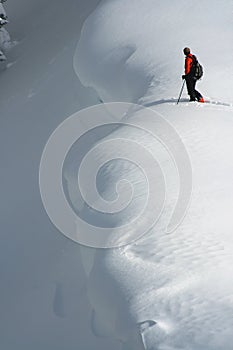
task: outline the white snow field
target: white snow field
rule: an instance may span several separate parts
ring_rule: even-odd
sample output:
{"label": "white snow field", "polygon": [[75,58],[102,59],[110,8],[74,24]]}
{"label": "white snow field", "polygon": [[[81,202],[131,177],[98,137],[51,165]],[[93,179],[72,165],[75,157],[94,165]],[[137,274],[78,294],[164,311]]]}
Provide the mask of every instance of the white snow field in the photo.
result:
{"label": "white snow field", "polygon": [[[0,348],[6,350],[20,349],[97,350],[232,350],[233,332],[232,231],[233,227],[232,206],[233,139],[232,78],[233,46],[232,42],[233,18],[233,3],[229,0],[223,2],[206,0],[198,3],[191,1],[124,0],[84,1],[72,0],[62,1],[9,0],[3,4],[11,21],[8,28],[12,38],[19,42],[8,54],[8,65],[0,71],[1,91],[0,97],[1,123],[1,194],[0,279],[1,283],[0,320]],[[42,205],[38,183],[39,163],[44,146],[54,129],[70,115],[100,101],[121,101],[139,103],[153,110],[154,120],[149,119],[144,109],[139,109],[124,116],[124,121],[139,121],[145,128],[163,136],[166,131],[158,121],[161,115],[181,137],[167,140],[176,150],[181,139],[186,148],[192,165],[192,177],[187,170],[187,178],[180,185],[177,169],[171,156],[173,150],[169,150],[151,134],[143,130],[122,126],[103,139],[111,142],[102,154],[97,148],[92,155],[101,161],[114,152],[113,139],[137,141],[144,151],[133,156],[144,157],[149,150],[163,171],[166,187],[166,199],[163,213],[153,228],[136,242],[114,249],[97,249],[80,246],[61,235],[51,223]],[[102,225],[127,223],[139,212],[147,196],[149,175],[153,175],[156,183],[161,181],[159,167],[151,167],[147,175],[132,162],[119,159],[105,165],[98,175],[99,192],[110,201],[116,197],[116,183],[125,178],[134,185],[134,196],[131,205],[115,216],[102,215]],[[186,92],[178,107],[174,100],[181,88],[184,59],[182,52],[183,46],[190,46],[204,67],[204,77],[197,87],[206,96],[217,103],[199,104],[186,102]],[[77,193],[77,168],[81,158],[77,146],[63,167],[70,201],[77,213],[83,210],[87,220],[93,217]],[[191,179],[193,188],[192,198],[184,220],[173,232],[167,234],[167,227],[181,187],[188,184]],[[185,174],[188,163],[182,163],[182,154],[175,152],[175,161],[181,174]],[[99,139],[90,135],[90,139],[82,141],[82,155]],[[131,225],[134,231],[141,231],[142,226]],[[116,151],[125,151],[123,142]],[[155,209],[158,204],[155,192]]]}
{"label": "white snow field", "polygon": [[[182,223],[169,235],[166,230],[179,188],[176,172],[169,153],[165,156],[159,143],[148,133],[124,126],[108,136],[105,141],[117,139],[135,140],[146,149],[150,150],[160,163],[166,180],[167,194],[164,211],[154,228],[133,244],[117,249],[102,251],[83,248],[83,260],[89,279],[88,287],[89,299],[93,308],[93,325],[96,335],[116,338],[122,340],[124,349],[177,350],[232,350],[233,326],[233,284],[232,280],[233,248],[233,221],[231,212],[233,197],[232,174],[233,143],[232,139],[233,125],[232,93],[233,83],[231,76],[233,57],[232,33],[233,29],[232,2],[205,1],[198,3],[191,1],[159,1],[121,0],[115,1],[107,0],[102,2],[85,22],[74,60],[75,71],[84,85],[95,89],[103,102],[116,101],[135,102],[148,106],[161,115],[173,126],[180,136],[188,152],[192,166],[192,177],[193,192],[190,206]],[[146,197],[147,183],[143,182],[140,169],[134,168],[131,162],[116,162],[106,165],[102,171],[104,187],[99,180],[100,193],[104,198],[113,199],[117,182],[125,178],[133,184],[135,198],[132,206],[111,219],[113,226],[130,221]],[[182,48],[189,45],[204,66],[204,80],[197,84],[202,93],[216,102],[211,104],[188,103],[184,98],[178,107],[173,99],[179,92],[184,61]],[[70,196],[78,212],[82,206],[74,190],[77,181],[76,164],[79,158],[77,154],[67,167],[66,177],[70,183]],[[153,130],[157,117],[153,123],[145,117],[147,113],[143,109],[123,118],[134,122],[138,119],[146,129]],[[103,153],[97,149],[92,157],[101,161],[115,152],[110,142]],[[151,167],[150,171],[159,180],[159,170]],[[157,119],[158,135],[163,132]],[[120,148],[125,155],[124,142]],[[91,214],[86,207],[86,218]],[[132,223],[135,233],[139,228]]]}

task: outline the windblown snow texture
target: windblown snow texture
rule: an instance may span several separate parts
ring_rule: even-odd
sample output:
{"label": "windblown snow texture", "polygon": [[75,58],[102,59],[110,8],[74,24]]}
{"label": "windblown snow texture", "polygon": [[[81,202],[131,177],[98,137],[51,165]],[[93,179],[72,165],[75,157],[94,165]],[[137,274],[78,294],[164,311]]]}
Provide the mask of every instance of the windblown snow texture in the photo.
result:
{"label": "windblown snow texture", "polygon": [[[219,104],[191,105],[184,101],[177,107],[172,99],[179,92],[183,70],[183,46],[190,46],[204,67],[204,78],[198,85],[203,95],[221,103],[232,104],[232,81],[231,77],[233,57],[232,42],[232,2],[227,0],[223,2],[206,0],[197,4],[190,0],[165,1],[117,0],[89,1],[25,0],[18,2],[8,0],[4,5],[10,20],[9,29],[11,36],[20,42],[8,54],[8,69],[0,71],[1,91],[0,97],[1,119],[1,149],[4,153],[1,162],[1,214],[0,275],[1,279],[0,348],[7,350],[19,349],[30,350],[53,349],[108,350],[231,350],[233,322],[232,246],[232,184],[233,114],[230,106]],[[61,121],[82,108],[100,101],[133,101],[147,105],[159,112],[177,129],[189,153],[193,168],[193,197],[187,216],[177,231],[171,235],[163,234],[174,202],[177,176],[173,165],[158,145],[142,133],[122,128],[114,135],[136,139],[143,145],[147,145],[160,159],[165,172],[169,191],[164,214],[158,224],[150,233],[135,244],[119,249],[105,251],[79,247],[59,234],[49,221],[42,207],[38,186],[38,171],[41,153],[48,138]],[[139,183],[136,194],[141,198],[146,195],[139,171],[117,163],[105,173],[105,195],[111,199],[113,182],[127,172],[132,183]],[[76,187],[72,159],[64,171],[71,191]],[[74,192],[69,195],[79,210],[80,203]],[[119,220],[127,220],[126,212]]]}
{"label": "windblown snow texture", "polygon": [[[202,349],[215,350],[232,349],[233,309],[233,284],[231,280],[231,268],[233,261],[232,247],[233,241],[232,236],[233,222],[231,212],[233,193],[232,180],[232,134],[233,128],[232,91],[233,85],[230,75],[232,69],[233,45],[230,39],[233,29],[231,0],[224,2],[224,6],[217,1],[196,4],[191,1],[170,2],[148,1],[143,3],[139,0],[115,1],[103,1],[85,23],[74,60],[76,73],[85,86],[93,87],[104,102],[113,101],[139,102],[162,114],[177,130],[189,153],[193,169],[193,196],[187,216],[177,230],[170,236],[164,232],[174,204],[176,173],[156,143],[138,131],[122,128],[114,133],[114,137],[134,139],[157,154],[165,170],[168,193],[164,214],[156,227],[146,236],[133,245],[113,251],[97,252],[89,278],[89,298],[95,312],[96,327],[101,324],[101,335],[112,336],[122,340],[127,349],[148,349],[171,350],[183,349],[198,350]],[[171,98],[179,93],[184,61],[182,48],[189,45],[204,67],[204,78],[197,86],[205,96],[210,96],[215,103],[203,105],[189,104],[183,100],[177,107]],[[105,169],[105,198],[110,197],[115,183],[124,176],[132,183],[141,183],[140,172],[134,171],[131,165],[125,166],[116,165]],[[135,198],[145,197],[146,186],[135,186]],[[127,324],[120,308],[129,310],[131,318]],[[122,294],[119,307],[115,308],[116,291]],[[112,292],[109,274],[119,288]],[[131,213],[125,211],[119,220],[123,223]],[[66,176],[71,180],[74,176],[71,165]],[[104,276],[105,283],[97,283],[99,275]],[[145,328],[140,328],[140,324],[148,324]],[[143,111],[139,117],[143,122]],[[97,151],[96,157],[102,157]]]}

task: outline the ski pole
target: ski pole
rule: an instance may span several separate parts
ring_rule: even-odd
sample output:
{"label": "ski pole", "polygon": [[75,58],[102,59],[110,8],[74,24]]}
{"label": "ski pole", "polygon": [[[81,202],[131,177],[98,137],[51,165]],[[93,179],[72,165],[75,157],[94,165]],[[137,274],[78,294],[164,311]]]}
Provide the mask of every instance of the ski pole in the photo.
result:
{"label": "ski pole", "polygon": [[177,106],[179,102],[184,88],[185,80],[186,79],[184,79],[181,89],[177,102]]}

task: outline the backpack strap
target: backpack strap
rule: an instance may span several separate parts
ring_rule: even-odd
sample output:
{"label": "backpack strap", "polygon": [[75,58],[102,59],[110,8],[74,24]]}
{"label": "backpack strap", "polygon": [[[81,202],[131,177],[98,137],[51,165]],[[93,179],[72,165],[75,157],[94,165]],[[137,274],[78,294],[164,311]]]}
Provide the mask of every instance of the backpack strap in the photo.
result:
{"label": "backpack strap", "polygon": [[193,54],[191,58],[193,61],[193,63],[198,63],[198,60],[196,56],[194,55]]}

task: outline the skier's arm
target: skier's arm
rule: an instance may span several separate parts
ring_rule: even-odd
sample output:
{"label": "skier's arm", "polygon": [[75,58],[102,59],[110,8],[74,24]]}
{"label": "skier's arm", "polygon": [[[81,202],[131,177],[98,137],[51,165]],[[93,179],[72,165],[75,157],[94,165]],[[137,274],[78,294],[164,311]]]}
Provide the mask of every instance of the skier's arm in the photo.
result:
{"label": "skier's arm", "polygon": [[190,73],[192,65],[192,58],[188,57],[186,57],[185,62],[185,75],[188,75]]}

